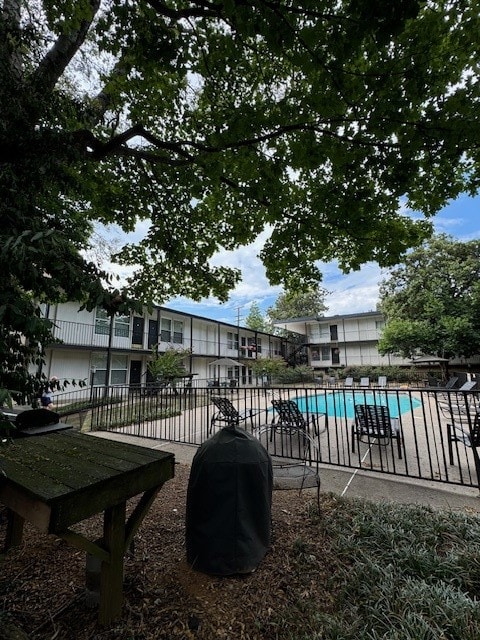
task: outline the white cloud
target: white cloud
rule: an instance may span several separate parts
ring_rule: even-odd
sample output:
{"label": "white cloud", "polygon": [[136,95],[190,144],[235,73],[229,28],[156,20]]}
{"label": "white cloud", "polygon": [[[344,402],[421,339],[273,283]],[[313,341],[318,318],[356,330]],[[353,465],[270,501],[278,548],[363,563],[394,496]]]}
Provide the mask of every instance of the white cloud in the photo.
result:
{"label": "white cloud", "polygon": [[326,315],[348,314],[375,310],[378,302],[379,282],[384,278],[384,273],[376,263],[369,263],[365,265],[358,271],[345,275],[340,272],[334,263],[327,265],[323,285],[330,292],[326,299],[327,308]]}

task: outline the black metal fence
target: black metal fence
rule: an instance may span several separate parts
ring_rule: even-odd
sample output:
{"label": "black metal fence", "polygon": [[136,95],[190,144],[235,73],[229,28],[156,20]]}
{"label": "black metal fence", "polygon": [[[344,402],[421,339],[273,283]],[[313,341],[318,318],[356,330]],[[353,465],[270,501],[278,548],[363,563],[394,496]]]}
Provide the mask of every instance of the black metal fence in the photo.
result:
{"label": "black metal fence", "polygon": [[[324,464],[473,487],[478,487],[478,446],[479,405],[477,392],[448,391],[420,388],[330,388],[305,386],[300,388],[228,387],[125,387],[95,388],[89,392],[89,408],[84,410],[82,429],[116,431],[125,434],[189,444],[199,445],[216,430],[231,420],[260,437],[272,455],[299,460],[316,459]],[[276,398],[293,401],[302,415],[300,421],[288,423],[273,407],[272,402]],[[372,412],[377,423],[362,421],[361,415],[355,416],[355,405],[366,405],[389,408]],[[224,416],[212,398],[226,398],[233,407],[233,419]],[[57,398],[58,405],[68,406],[67,402]]]}

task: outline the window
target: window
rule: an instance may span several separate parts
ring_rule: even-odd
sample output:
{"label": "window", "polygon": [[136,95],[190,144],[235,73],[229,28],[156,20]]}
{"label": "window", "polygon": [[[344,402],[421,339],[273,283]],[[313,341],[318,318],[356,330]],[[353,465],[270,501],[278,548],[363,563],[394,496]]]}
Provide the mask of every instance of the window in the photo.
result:
{"label": "window", "polygon": [[330,359],[330,350],[328,346],[322,346],[321,351],[321,357],[322,361],[329,361]]}
{"label": "window", "polygon": [[338,339],[338,329],[337,325],[330,325],[330,340],[333,341],[337,341]]}
{"label": "window", "polygon": [[174,321],[173,324],[173,343],[179,344],[183,344],[183,322],[181,321]]}
{"label": "window", "polygon": [[107,353],[97,353],[92,355],[91,364],[91,368],[96,370],[93,376],[93,384],[102,386],[106,384],[126,384],[127,378],[127,355],[113,355],[111,359],[110,381],[107,382],[106,378],[107,372]]}
{"label": "window", "polygon": [[102,335],[109,335],[110,319],[106,311],[102,308],[96,308],[95,317],[95,333]]}
{"label": "window", "polygon": [[129,337],[130,319],[130,315],[116,315],[114,321],[114,335],[120,337]]}
{"label": "window", "polygon": [[238,352],[239,346],[239,338],[238,333],[228,332],[227,333],[227,348],[230,350],[237,350]]}
{"label": "window", "polygon": [[172,322],[170,319],[162,318],[161,321],[161,325],[160,338],[162,342],[171,342],[171,326]]}
{"label": "window", "polygon": [[257,345],[254,337],[249,337],[247,340],[246,354],[248,358],[254,358],[257,351]]}
{"label": "window", "polygon": [[[110,318],[107,313],[103,308],[97,308],[95,314],[95,333],[102,335],[109,335],[110,329]],[[129,337],[130,319],[130,315],[116,315],[114,318],[114,335],[120,337]]]}
{"label": "window", "polygon": [[127,378],[127,356],[119,355],[114,355],[111,360],[110,384],[115,385],[126,384]]}
{"label": "window", "polygon": [[262,353],[262,339],[259,337],[257,337],[256,345],[256,349],[257,353]]}

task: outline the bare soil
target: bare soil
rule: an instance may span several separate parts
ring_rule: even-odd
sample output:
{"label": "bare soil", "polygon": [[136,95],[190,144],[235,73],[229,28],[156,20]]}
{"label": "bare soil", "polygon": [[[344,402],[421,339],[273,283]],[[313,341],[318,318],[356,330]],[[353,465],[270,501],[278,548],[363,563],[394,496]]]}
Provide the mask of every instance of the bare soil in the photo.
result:
{"label": "bare soil", "polygon": [[[97,624],[97,609],[87,607],[85,599],[85,555],[55,537],[41,534],[26,524],[23,544],[0,559],[0,640],[8,636],[1,629],[12,623],[32,640],[128,640],[149,640],[165,638],[188,640],[280,640],[295,637],[309,617],[302,614],[302,607],[318,602],[318,610],[327,611],[332,603],[325,585],[335,566],[335,559],[330,556],[328,541],[308,515],[317,506],[315,490],[274,490],[272,513],[272,543],[270,551],[254,573],[240,577],[212,577],[192,570],[185,558],[185,513],[189,466],[177,465],[175,478],[165,484],[136,536],[134,553],[127,556],[125,566],[123,617],[108,629]],[[101,535],[101,517],[97,516],[79,524],[76,528],[92,540]],[[321,509],[328,509],[331,498],[322,495]],[[0,535],[3,539],[5,521],[0,522]],[[135,501],[130,501],[129,508],[133,508]]]}

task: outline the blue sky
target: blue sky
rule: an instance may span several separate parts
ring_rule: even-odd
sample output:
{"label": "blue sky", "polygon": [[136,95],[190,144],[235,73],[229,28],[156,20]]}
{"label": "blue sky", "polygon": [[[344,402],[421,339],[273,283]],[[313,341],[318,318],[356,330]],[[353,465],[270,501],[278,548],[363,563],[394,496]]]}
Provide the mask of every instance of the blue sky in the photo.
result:
{"label": "blue sky", "polygon": [[[174,298],[163,305],[182,311],[235,324],[243,324],[251,305],[255,301],[263,312],[272,306],[281,291],[281,287],[271,287],[267,281],[263,267],[257,256],[266,238],[266,234],[257,238],[255,243],[232,252],[221,252],[214,259],[215,264],[226,264],[242,269],[243,279],[231,294],[229,301],[223,305],[213,298],[206,299],[199,303],[183,298]],[[324,276],[322,284],[326,290],[330,292],[326,300],[328,308],[325,315],[330,315],[370,311],[376,309],[379,282],[384,278],[387,272],[380,269],[376,263],[367,263],[359,271],[344,275],[338,269],[335,263],[320,264]],[[472,198],[465,195],[452,202],[439,213],[433,220],[436,232],[448,234],[462,241],[480,238],[480,197]],[[139,225],[135,233],[129,236],[129,241],[145,232],[146,227]],[[114,270],[121,273],[117,265]]]}

